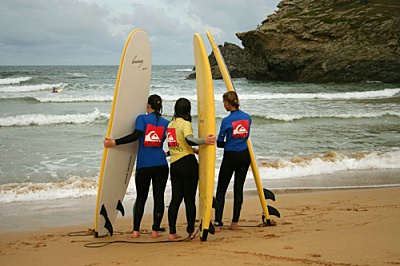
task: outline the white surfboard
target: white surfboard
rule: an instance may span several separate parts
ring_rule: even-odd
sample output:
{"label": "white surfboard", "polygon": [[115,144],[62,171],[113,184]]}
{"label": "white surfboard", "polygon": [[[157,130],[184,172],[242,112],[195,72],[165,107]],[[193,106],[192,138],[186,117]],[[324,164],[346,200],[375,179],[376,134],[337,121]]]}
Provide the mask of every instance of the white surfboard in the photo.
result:
{"label": "white surfboard", "polygon": [[[137,116],[146,112],[147,100],[149,95],[151,75],[151,50],[149,38],[145,32],[139,28],[130,33],[125,44],[120,63],[109,120],[108,128],[106,136],[115,139],[125,136],[133,132]],[[138,147],[138,143],[136,142],[130,144],[126,144],[104,149],[99,177],[97,198],[95,216],[95,236],[99,237],[113,234],[113,224],[119,212],[125,213],[122,203],[135,165]]]}

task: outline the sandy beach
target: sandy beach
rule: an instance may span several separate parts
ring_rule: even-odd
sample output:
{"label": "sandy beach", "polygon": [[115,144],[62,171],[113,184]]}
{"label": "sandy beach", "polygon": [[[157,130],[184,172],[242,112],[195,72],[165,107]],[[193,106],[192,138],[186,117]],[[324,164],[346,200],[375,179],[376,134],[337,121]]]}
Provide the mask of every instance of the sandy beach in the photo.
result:
{"label": "sandy beach", "polygon": [[[268,202],[281,211],[281,219],[273,218],[278,224],[273,227],[259,227],[261,210],[258,198],[246,196],[240,222],[241,230],[233,231],[224,226],[219,234],[209,235],[207,242],[202,242],[198,239],[173,243],[169,242],[167,232],[157,239],[152,239],[148,233],[151,226],[151,215],[145,216],[142,225],[142,236],[134,241],[127,232],[131,229],[132,217],[118,218],[114,227],[117,232],[113,237],[95,238],[90,232],[92,221],[83,221],[81,226],[53,227],[45,230],[1,232],[0,265],[220,265],[387,265],[400,265],[400,187],[386,188],[337,190],[323,191],[305,191],[297,193],[278,194],[275,202]],[[184,212],[181,208],[177,232],[186,237]],[[227,202],[224,222],[229,225],[231,202]],[[166,215],[162,225],[168,228]]]}

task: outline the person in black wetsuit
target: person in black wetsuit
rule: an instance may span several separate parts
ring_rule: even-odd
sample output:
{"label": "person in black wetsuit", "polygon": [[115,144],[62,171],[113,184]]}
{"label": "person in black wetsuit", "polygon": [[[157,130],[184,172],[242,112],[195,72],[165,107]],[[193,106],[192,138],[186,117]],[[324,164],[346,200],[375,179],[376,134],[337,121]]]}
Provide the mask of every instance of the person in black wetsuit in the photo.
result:
{"label": "person in black wetsuit", "polygon": [[155,238],[161,236],[158,232],[162,230],[160,226],[163,217],[165,205],[164,202],[164,195],[169,172],[169,168],[163,148],[163,144],[166,138],[166,132],[169,121],[161,116],[162,104],[162,100],[160,96],[156,95],[152,95],[148,97],[147,114],[138,116],[133,133],[121,138],[114,140],[110,138],[105,138],[104,142],[104,146],[108,148],[123,144],[130,143],[139,140],[139,146],[136,167],[135,181],[137,196],[134,206],[134,212],[133,223],[134,225],[132,238],[136,238],[140,236],[140,225],[144,212],[145,204],[147,200],[151,182],[152,182],[154,203],[152,233],[152,237]]}
{"label": "person in black wetsuit", "polygon": [[167,135],[170,158],[172,194],[171,201],[168,211],[168,218],[170,230],[169,240],[173,240],[181,237],[176,230],[176,222],[180,205],[184,199],[186,211],[187,225],[186,229],[190,239],[194,237],[196,210],[195,200],[199,176],[198,169],[198,163],[193,150],[192,146],[202,145],[204,144],[215,145],[215,136],[210,135],[205,138],[194,138],[191,121],[191,105],[189,100],[185,98],[181,98],[176,101],[174,109],[174,117],[168,126]]}
{"label": "person in black wetsuit", "polygon": [[216,195],[216,199],[218,206],[215,211],[215,219],[214,223],[216,231],[219,231],[222,224],[223,213],[225,202],[225,195],[233,174],[235,175],[234,180],[234,191],[233,216],[230,229],[237,230],[243,199],[243,189],[250,162],[250,157],[247,144],[246,142],[250,133],[251,119],[249,115],[239,109],[239,102],[238,95],[233,91],[228,91],[223,96],[223,103],[225,108],[230,114],[222,120],[219,133],[217,137],[217,148],[224,148],[224,152],[219,174]]}

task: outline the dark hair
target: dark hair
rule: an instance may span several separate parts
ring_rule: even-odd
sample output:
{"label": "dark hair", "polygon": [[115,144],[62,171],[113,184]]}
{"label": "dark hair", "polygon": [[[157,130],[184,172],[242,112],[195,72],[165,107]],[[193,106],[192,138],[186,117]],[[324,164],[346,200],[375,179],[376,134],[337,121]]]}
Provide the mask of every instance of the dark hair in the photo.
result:
{"label": "dark hair", "polygon": [[155,110],[155,114],[157,115],[157,119],[160,115],[161,117],[162,109],[162,100],[160,96],[156,94],[155,94],[148,96],[148,100],[147,104],[149,104],[152,109]]}
{"label": "dark hair", "polygon": [[187,121],[191,122],[192,120],[190,112],[191,112],[191,104],[189,100],[185,98],[180,98],[176,101],[174,109],[174,118],[180,117]]}
{"label": "dark hair", "polygon": [[239,101],[237,93],[234,91],[229,91],[223,94],[223,101],[227,101],[229,104],[238,109],[240,104],[239,105]]}

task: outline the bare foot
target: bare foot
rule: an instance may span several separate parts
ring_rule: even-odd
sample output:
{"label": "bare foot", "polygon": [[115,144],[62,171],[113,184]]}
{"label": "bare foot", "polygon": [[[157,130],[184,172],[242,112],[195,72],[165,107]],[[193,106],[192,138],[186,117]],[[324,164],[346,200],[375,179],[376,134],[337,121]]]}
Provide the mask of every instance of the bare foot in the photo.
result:
{"label": "bare foot", "polygon": [[151,236],[153,238],[157,238],[162,236],[162,234],[159,234],[158,231],[152,231]]}
{"label": "bare foot", "polygon": [[215,232],[220,232],[221,228],[220,226],[214,226]]}
{"label": "bare foot", "polygon": [[181,238],[181,236],[175,233],[176,234],[170,234],[169,239],[169,240],[173,240]]}
{"label": "bare foot", "polygon": [[238,222],[232,222],[229,228],[231,230],[240,230],[238,224]]}
{"label": "bare foot", "polygon": [[195,232],[192,232],[191,235],[190,233],[188,238],[191,240],[195,238]]}
{"label": "bare foot", "polygon": [[138,231],[133,231],[133,233],[131,237],[133,238],[137,238],[140,237],[140,232]]}

